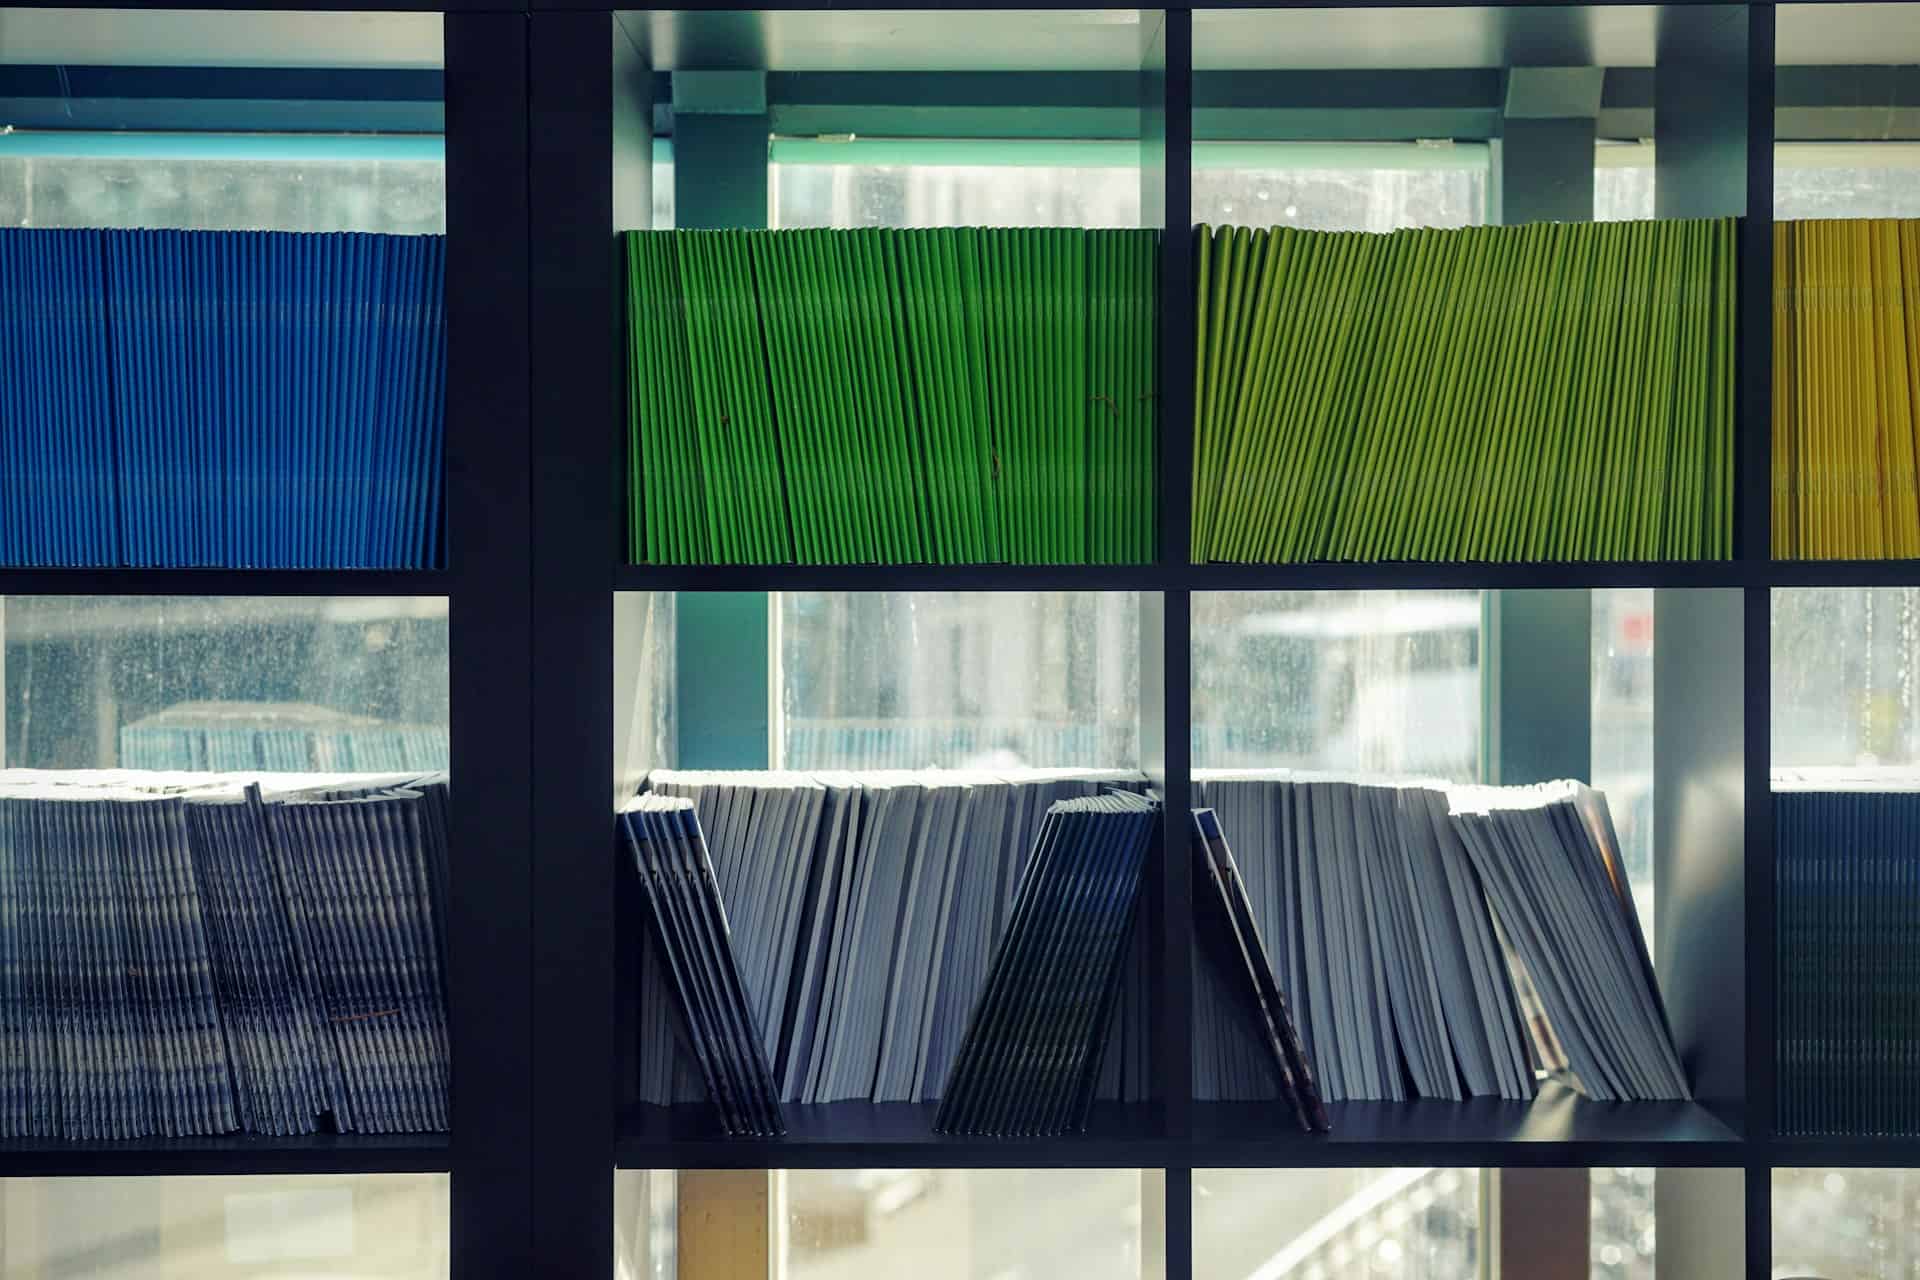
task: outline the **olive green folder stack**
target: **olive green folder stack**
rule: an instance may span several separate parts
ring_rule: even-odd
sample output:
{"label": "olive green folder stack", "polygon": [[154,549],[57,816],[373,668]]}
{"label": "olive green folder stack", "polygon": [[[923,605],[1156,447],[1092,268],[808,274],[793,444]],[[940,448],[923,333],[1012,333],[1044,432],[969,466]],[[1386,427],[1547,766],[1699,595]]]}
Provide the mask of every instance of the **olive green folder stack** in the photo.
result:
{"label": "olive green folder stack", "polygon": [[1200,227],[1197,237],[1198,336],[1193,479],[1193,557],[1197,562],[1681,560],[1731,556],[1736,277],[1734,220],[1534,225],[1373,233]]}
{"label": "olive green folder stack", "polygon": [[634,563],[1143,563],[1155,558],[1157,232],[970,228],[929,230],[672,231],[627,233],[630,556]]}

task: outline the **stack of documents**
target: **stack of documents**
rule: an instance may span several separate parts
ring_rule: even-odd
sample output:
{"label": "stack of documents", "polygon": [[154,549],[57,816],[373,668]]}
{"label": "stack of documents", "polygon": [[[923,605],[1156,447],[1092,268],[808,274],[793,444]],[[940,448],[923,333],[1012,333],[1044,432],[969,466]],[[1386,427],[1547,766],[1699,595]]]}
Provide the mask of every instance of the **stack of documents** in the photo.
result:
{"label": "stack of documents", "polygon": [[1920,491],[1915,490],[1920,428],[1920,219],[1852,219],[1777,223],[1774,232],[1773,484],[1772,505],[1773,554],[1780,558],[1920,558]]}
{"label": "stack of documents", "polygon": [[270,796],[249,779],[213,775],[0,773],[0,1029],[8,1104],[0,1112],[0,1136],[107,1140],[247,1131],[267,1134],[444,1131],[447,1126],[445,939],[448,792],[443,778],[293,777],[278,779]]}
{"label": "stack of documents", "polygon": [[[1511,788],[1447,788],[1440,784],[1367,782],[1283,771],[1204,771],[1195,777],[1196,800],[1212,808],[1233,842],[1256,928],[1270,944],[1280,992],[1298,1020],[1304,1048],[1326,1100],[1534,1096],[1538,1066],[1597,1100],[1686,1098],[1688,1094],[1602,795],[1574,782]],[[1204,968],[1196,977],[1195,1092],[1203,1100],[1278,1098],[1268,1048],[1245,1033],[1231,994]]]}
{"label": "stack of documents", "polygon": [[423,568],[441,563],[445,237],[261,232],[101,231],[0,228],[0,565],[280,568]]}
{"label": "stack of documents", "polygon": [[1777,1084],[1779,1132],[1797,1136],[1915,1136],[1920,1125],[1920,968],[1920,777],[1909,769],[1776,770],[1773,776],[1777,901]]}
{"label": "stack of documents", "polygon": [[[1004,774],[974,771],[773,773],[654,771],[647,791],[693,801],[705,834],[745,996],[783,1102],[927,1102],[941,1097],[993,957],[1010,924],[1016,894],[1042,821],[1054,802],[1118,788],[1144,790],[1145,777],[1124,771],[1038,770]],[[707,1097],[701,1076],[686,1069],[670,978],[655,955],[642,948],[638,1099],[663,1104]],[[1125,990],[1101,1031],[1113,1043],[1102,1059],[1101,1096],[1139,1100],[1147,1090],[1146,938],[1129,933]]]}
{"label": "stack of documents", "polygon": [[988,981],[974,1008],[936,1118],[937,1132],[997,1137],[1046,1136],[1085,1131],[1098,1080],[1107,1024],[1121,985],[1129,936],[1135,924],[1143,870],[1160,837],[1161,804],[1133,792],[1117,791],[1101,796],[1057,802],[1049,809],[1015,903],[1008,931],[996,948]]}
{"label": "stack of documents", "polygon": [[1200,227],[1192,533],[1196,562],[1653,560],[1722,559],[1731,555],[1736,269],[1733,219],[1404,230],[1387,234]]}
{"label": "stack of documents", "polygon": [[628,232],[630,555],[636,563],[1140,563],[1155,557],[1157,233],[1150,230],[936,229]]}
{"label": "stack of documents", "polygon": [[643,794],[630,803],[620,816],[620,826],[633,858],[658,954],[671,980],[675,1003],[709,1097],[714,1101],[726,1133],[737,1136],[775,1136],[785,1133],[778,1096],[759,1029],[736,963],[728,921],[693,802],[675,797]]}

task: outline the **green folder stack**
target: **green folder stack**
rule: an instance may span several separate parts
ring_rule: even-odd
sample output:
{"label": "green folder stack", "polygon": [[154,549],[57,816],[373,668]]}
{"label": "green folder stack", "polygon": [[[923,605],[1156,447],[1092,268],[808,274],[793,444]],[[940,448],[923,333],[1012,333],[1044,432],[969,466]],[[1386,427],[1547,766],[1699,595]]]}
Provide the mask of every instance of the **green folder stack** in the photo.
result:
{"label": "green folder stack", "polygon": [[1408,230],[1387,234],[1200,227],[1197,264],[1198,326],[1192,528],[1194,559],[1201,562],[1654,560],[1726,558],[1731,554],[1736,245],[1733,219]]}
{"label": "green folder stack", "polygon": [[1154,558],[1156,231],[935,229],[628,232],[630,554],[635,563],[1136,563]]}

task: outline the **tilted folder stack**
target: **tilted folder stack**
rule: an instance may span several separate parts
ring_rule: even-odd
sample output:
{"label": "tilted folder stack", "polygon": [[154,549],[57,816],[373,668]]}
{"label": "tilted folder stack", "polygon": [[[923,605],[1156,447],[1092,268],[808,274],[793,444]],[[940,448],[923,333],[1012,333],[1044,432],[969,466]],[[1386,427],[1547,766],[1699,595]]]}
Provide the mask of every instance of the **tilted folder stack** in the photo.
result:
{"label": "tilted folder stack", "polygon": [[1692,560],[1731,555],[1736,267],[1732,219],[1403,230],[1385,234],[1202,226],[1198,233],[1192,543],[1195,562]]}
{"label": "tilted folder stack", "polygon": [[[1194,791],[1233,839],[1255,925],[1272,947],[1278,987],[1299,1021],[1301,1039],[1327,1101],[1534,1097],[1538,1067],[1597,1100],[1689,1097],[1601,794],[1572,782],[1524,788],[1451,788],[1431,783],[1395,784],[1289,771],[1199,771]],[[1247,1034],[1229,993],[1205,971],[1196,975],[1195,1094],[1204,1101],[1278,1097],[1265,1046]]]}
{"label": "tilted folder stack", "polygon": [[736,964],[729,925],[693,802],[675,797],[644,795],[634,799],[621,814],[621,828],[630,849],[652,925],[651,934],[668,971],[684,1031],[727,1134],[739,1136],[777,1136],[785,1132],[777,1090],[762,1043],[760,1030]]}
{"label": "tilted folder stack", "polygon": [[[706,837],[743,987],[783,1102],[929,1102],[941,1097],[997,946],[1005,935],[1041,822],[1054,802],[1115,788],[1144,789],[1145,777],[1123,770],[784,772],[660,771],[648,777],[648,792],[693,802]],[[671,986],[655,954],[640,951],[636,1098],[654,1104],[698,1101],[708,1090],[677,1047]],[[1137,929],[1129,934],[1124,989],[1100,1033],[1112,1043],[1102,1059],[1101,1096],[1129,1100],[1144,1099],[1147,1083],[1146,937]]]}
{"label": "tilted folder stack", "polygon": [[630,555],[635,563],[1139,563],[1153,560],[1155,523],[1157,233],[1149,230],[973,229],[628,232],[627,238]]}
{"label": "tilted folder stack", "polygon": [[1142,873],[1160,833],[1160,803],[1132,792],[1056,802],[1048,811],[986,985],[972,1014],[934,1125],[939,1132],[997,1137],[1054,1135],[1085,1131],[1095,1094],[1107,1022],[1121,985],[1127,946],[1140,896]]}

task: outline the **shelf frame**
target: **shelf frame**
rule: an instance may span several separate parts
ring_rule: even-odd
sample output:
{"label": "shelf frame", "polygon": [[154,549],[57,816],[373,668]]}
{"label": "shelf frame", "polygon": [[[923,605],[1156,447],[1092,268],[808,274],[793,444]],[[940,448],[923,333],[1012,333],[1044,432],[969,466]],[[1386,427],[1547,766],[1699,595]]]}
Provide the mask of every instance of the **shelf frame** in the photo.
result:
{"label": "shelf frame", "polygon": [[[977,1143],[914,1132],[880,1108],[795,1108],[795,1137],[775,1142],[731,1142],[700,1136],[694,1116],[625,1115],[616,1149],[621,1168],[688,1166],[850,1168],[873,1164],[1146,1167],[1167,1169],[1167,1276],[1191,1275],[1191,1169],[1215,1166],[1352,1167],[1399,1163],[1552,1166],[1627,1164],[1743,1170],[1747,1179],[1746,1272],[1763,1277],[1770,1249],[1769,1179],[1776,1164],[1906,1162],[1920,1159],[1920,1141],[1783,1142],[1772,1135],[1772,862],[1768,813],[1768,596],[1776,586],[1920,586],[1920,562],[1782,562],[1771,559],[1768,520],[1769,475],[1774,14],[1771,4],[1674,5],[1664,56],[1706,65],[1746,91],[1708,112],[1692,140],[1704,174],[1663,214],[1741,213],[1735,559],[1713,562],[1202,565],[1187,562],[1193,341],[1190,225],[1193,19],[1207,8],[1268,8],[1231,4],[1164,11],[1162,61],[1149,61],[1149,76],[1166,78],[1147,99],[1142,209],[1163,228],[1159,554],[1155,564],[1111,566],[929,565],[635,566],[615,557],[616,591],[935,590],[1118,590],[1143,592],[1142,764],[1168,792],[1170,815],[1187,807],[1191,592],[1200,590],[1541,589],[1646,587],[1673,594],[1674,606],[1704,603],[1703,588],[1721,591],[1719,612],[1694,619],[1697,640],[1738,635],[1743,663],[1714,705],[1714,733],[1731,734],[1746,770],[1731,848],[1735,892],[1706,946],[1729,947],[1745,981],[1730,1010],[1715,1010],[1705,988],[1691,1001],[1704,1029],[1722,1019],[1738,1039],[1712,1075],[1721,1101],[1660,1116],[1656,1108],[1596,1107],[1563,1114],[1523,1108],[1467,1124],[1468,1108],[1402,1112],[1356,1103],[1345,1137],[1317,1138],[1261,1130],[1213,1104],[1189,1103],[1186,1033],[1191,965],[1190,886],[1183,857],[1165,858],[1148,891],[1158,955],[1156,1073],[1161,1103],[1145,1134],[1122,1122],[1056,1142]],[[1676,643],[1666,660],[1670,684],[1705,672],[1712,651],[1683,656]],[[1667,753],[1678,772],[1708,767],[1700,752]],[[541,0],[540,24],[569,0]],[[1169,819],[1169,848],[1179,848],[1185,829]]]}
{"label": "shelf frame", "polygon": [[[1193,351],[1191,228],[1194,14],[1272,5],[1231,3],[1158,11],[1145,33],[1143,206],[1162,229],[1158,561],[1120,566],[627,566],[615,230],[646,208],[651,104],[612,56],[625,39],[610,9],[586,0],[420,5],[390,0],[395,9],[445,7],[449,187],[447,569],[423,572],[0,568],[0,594],[104,595],[445,596],[452,602],[452,758],[462,786],[449,926],[454,1131],[451,1140],[334,1138],[0,1147],[0,1176],[437,1172],[452,1174],[453,1275],[601,1274],[613,1236],[611,1170],[650,1167],[1076,1166],[1166,1169],[1166,1275],[1191,1276],[1191,1170],[1217,1166],[1327,1168],[1409,1163],[1558,1166],[1632,1163],[1745,1171],[1747,1274],[1768,1274],[1771,1170],[1788,1166],[1920,1166],[1920,1139],[1785,1139],[1773,1133],[1773,860],[1770,812],[1770,591],[1786,587],[1920,586],[1920,561],[1773,561],[1770,548],[1771,284],[1775,6],[1723,5],[1744,15],[1745,99],[1712,125],[1722,143],[1744,146],[1738,384],[1736,559],[1715,563],[1190,565],[1188,557]],[[1148,768],[1168,794],[1168,850],[1182,851],[1189,782],[1192,591],[1627,587],[1738,592],[1744,765],[1740,950],[1744,1108],[1701,1106],[1660,1118],[1631,1106],[1554,1124],[1537,1114],[1355,1109],[1331,1139],[1263,1131],[1188,1098],[1192,888],[1184,856],[1165,857],[1147,893],[1155,939],[1157,1101],[1065,1141],[995,1142],[939,1138],[909,1120],[851,1110],[803,1115],[792,1140],[725,1142],[618,1106],[622,883],[603,818],[615,753],[607,715],[623,653],[613,649],[619,590],[1092,590],[1146,592],[1144,653],[1157,654],[1142,716]],[[347,1],[206,0],[209,9],[357,9]],[[1336,8],[1461,8],[1444,0],[1347,0]],[[1024,10],[1036,4],[979,0],[966,8]],[[817,10],[818,0],[761,6],[765,10]]]}

